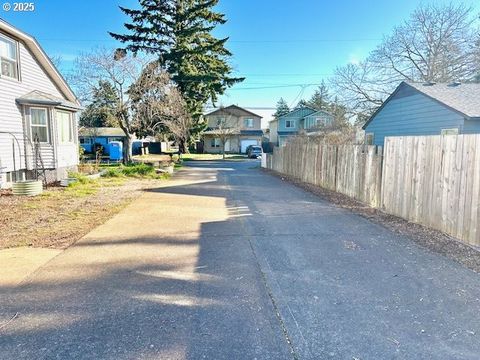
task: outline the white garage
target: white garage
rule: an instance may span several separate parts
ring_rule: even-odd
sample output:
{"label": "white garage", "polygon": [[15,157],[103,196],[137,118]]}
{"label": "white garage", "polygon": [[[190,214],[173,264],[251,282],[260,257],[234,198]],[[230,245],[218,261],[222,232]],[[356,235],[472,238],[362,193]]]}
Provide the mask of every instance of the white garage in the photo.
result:
{"label": "white garage", "polygon": [[241,153],[246,153],[247,147],[251,145],[258,145],[258,140],[250,139],[243,139],[245,140],[241,140]]}

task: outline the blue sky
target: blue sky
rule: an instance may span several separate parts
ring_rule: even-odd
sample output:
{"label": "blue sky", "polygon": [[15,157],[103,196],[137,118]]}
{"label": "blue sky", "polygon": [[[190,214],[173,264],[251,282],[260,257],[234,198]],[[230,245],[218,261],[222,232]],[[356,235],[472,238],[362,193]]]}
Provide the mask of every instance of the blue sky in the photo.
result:
{"label": "blue sky", "polygon": [[[232,103],[248,107],[271,107],[283,96],[289,104],[295,104],[300,97],[308,98],[315,89],[315,85],[332,74],[336,66],[358,61],[365,57],[394,26],[401,23],[423,0],[339,0],[335,1],[325,0],[221,0],[218,9],[226,14],[229,21],[215,32],[220,36],[230,36],[228,46],[235,56],[230,60],[236,74],[248,78],[241,84],[237,85],[222,97],[221,101],[225,106]],[[31,13],[6,12],[0,8],[0,17],[36,37],[49,54],[62,57],[61,71],[68,73],[77,54],[99,45],[115,48],[119,45],[107,35],[107,31],[121,32],[126,19],[117,6],[136,7],[137,0],[83,0],[79,1],[63,0],[34,0],[36,10]],[[452,1],[434,0],[438,3]]]}

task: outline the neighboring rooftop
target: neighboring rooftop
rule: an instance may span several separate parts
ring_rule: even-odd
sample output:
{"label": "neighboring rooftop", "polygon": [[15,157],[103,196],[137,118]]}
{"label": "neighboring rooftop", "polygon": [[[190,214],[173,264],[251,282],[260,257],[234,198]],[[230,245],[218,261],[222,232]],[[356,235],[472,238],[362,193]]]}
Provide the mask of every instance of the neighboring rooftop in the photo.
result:
{"label": "neighboring rooftop", "polygon": [[405,83],[433,99],[438,101],[459,112],[471,118],[480,118],[480,83],[453,83],[449,84],[445,83],[415,83],[407,82]]}
{"label": "neighboring rooftop", "polygon": [[104,127],[88,128],[84,127],[79,129],[79,136],[98,137],[123,137],[126,135],[125,134],[121,128],[111,127]]}
{"label": "neighboring rooftop", "polygon": [[213,115],[219,113],[223,111],[229,112],[233,115],[247,114],[251,116],[259,117],[263,117],[259,115],[242,107],[233,104],[226,107],[222,107],[214,109],[214,110],[205,114],[205,116]]}

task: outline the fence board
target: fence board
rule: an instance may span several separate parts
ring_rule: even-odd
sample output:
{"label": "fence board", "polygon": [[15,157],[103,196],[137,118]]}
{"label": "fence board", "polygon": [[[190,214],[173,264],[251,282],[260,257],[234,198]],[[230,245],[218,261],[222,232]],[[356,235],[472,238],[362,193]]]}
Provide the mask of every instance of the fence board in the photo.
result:
{"label": "fence board", "polygon": [[[384,161],[384,170],[382,184],[382,207],[385,211],[411,221],[423,224],[443,231],[464,241],[469,244],[480,246],[479,218],[480,174],[480,135],[464,135],[450,136],[395,137],[387,138]],[[397,181],[401,178],[403,185]]]}

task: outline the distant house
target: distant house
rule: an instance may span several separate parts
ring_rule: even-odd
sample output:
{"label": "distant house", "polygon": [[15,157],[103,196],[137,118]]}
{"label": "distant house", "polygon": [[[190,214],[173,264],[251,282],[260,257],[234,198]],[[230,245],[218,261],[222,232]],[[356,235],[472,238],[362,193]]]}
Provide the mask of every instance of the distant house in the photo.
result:
{"label": "distant house", "polygon": [[333,115],[325,111],[316,109],[309,107],[300,107],[278,118],[278,124],[273,125],[277,127],[278,141],[278,145],[281,146],[285,145],[289,138],[299,134],[302,130],[307,134],[316,132],[321,126],[327,126],[333,123]]}
{"label": "distant house", "polygon": [[226,126],[232,129],[232,133],[227,137],[229,137],[225,144],[225,151],[231,153],[245,153],[249,145],[261,145],[263,133],[261,126],[261,121],[262,117],[250,111],[235,105],[230,106],[218,109],[205,115],[207,122],[207,128],[203,135],[204,147],[204,151],[208,153],[220,153],[222,149],[221,139],[219,135],[219,128],[220,124],[226,124]]}
{"label": "distant house", "polygon": [[480,84],[440,83],[412,83],[402,82],[383,104],[370,118],[364,126],[366,143],[378,145],[384,145],[384,137],[391,136],[424,135],[455,134],[465,134],[480,133]]}
{"label": "distant house", "polygon": [[0,187],[9,187],[11,183],[18,180],[31,179],[40,168],[47,181],[54,181],[62,179],[67,176],[67,171],[76,169],[78,162],[77,112],[81,107],[75,95],[35,38],[34,38],[0,19]]}
{"label": "distant house", "polygon": [[101,146],[103,149],[103,153],[108,155],[108,144],[113,141],[119,141],[123,143],[126,137],[124,132],[121,128],[111,127],[98,127],[94,128],[83,128],[79,129],[79,140],[80,146],[84,149],[86,153],[94,153]]}

